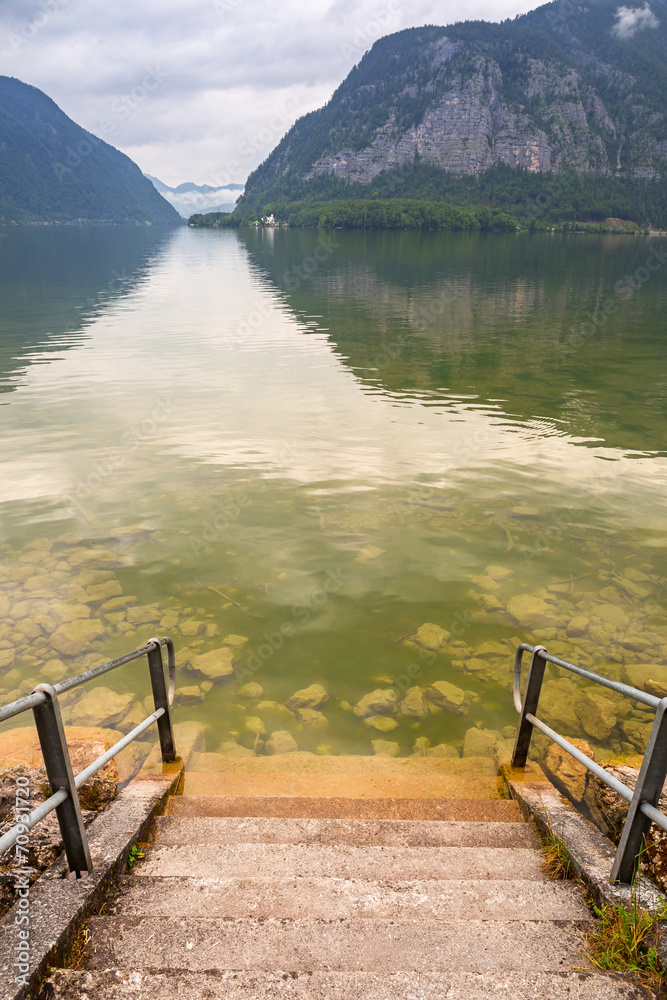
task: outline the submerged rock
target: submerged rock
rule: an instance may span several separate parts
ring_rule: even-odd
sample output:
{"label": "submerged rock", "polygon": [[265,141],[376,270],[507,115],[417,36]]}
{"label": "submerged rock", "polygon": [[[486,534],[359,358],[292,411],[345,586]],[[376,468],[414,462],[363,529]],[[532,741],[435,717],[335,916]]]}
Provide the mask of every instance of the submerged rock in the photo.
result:
{"label": "submerged rock", "polygon": [[190,662],[192,669],[212,679],[217,679],[227,677],[233,674],[233,653],[231,649],[223,648],[211,651],[207,653],[192,656]]}
{"label": "submerged rock", "polygon": [[469,711],[469,706],[474,696],[446,681],[436,681],[426,689],[426,696],[430,702],[437,706],[455,714],[465,715]]}
{"label": "submerged rock", "polygon": [[362,718],[373,715],[384,714],[390,714],[398,711],[398,700],[395,691],[391,688],[386,689],[377,689],[362,697],[353,709],[354,714]]}
{"label": "submerged rock", "polygon": [[313,684],[308,687],[295,692],[285,703],[286,707],[292,711],[300,709],[316,709],[319,705],[328,700],[329,696],[325,688],[320,684]]}
{"label": "submerged rock", "polygon": [[264,723],[260,717],[250,716],[243,720],[243,726],[245,730],[255,735],[262,735],[267,731]]}
{"label": "submerged rock", "polygon": [[408,644],[415,645],[433,651],[437,651],[443,649],[447,644],[451,637],[450,633],[436,624],[430,623],[424,623],[417,631],[415,635],[404,641]]}
{"label": "submerged rock", "polygon": [[364,718],[364,723],[369,726],[381,732],[388,732],[398,727],[396,720],[386,715],[374,715]]}
{"label": "submerged rock", "polygon": [[459,754],[456,748],[450,744],[445,744],[443,743],[429,748],[426,753],[426,757],[443,758],[459,758]]}
{"label": "submerged rock", "polygon": [[82,696],[69,710],[70,723],[74,725],[110,727],[119,722],[126,716],[134,701],[133,694],[121,694],[105,687],[98,687],[86,691]]}
{"label": "submerged rock", "polygon": [[103,636],[105,632],[104,624],[100,620],[84,618],[66,622],[57,629],[51,637],[51,644],[61,654],[70,657],[79,656],[88,650],[90,644]]}
{"label": "submerged rock", "polygon": [[234,648],[240,647],[247,643],[250,640],[246,637],[234,634],[230,634],[223,638],[223,644],[227,646],[236,647]]}
{"label": "submerged rock", "polygon": [[361,564],[377,559],[385,553],[385,550],[373,545],[367,545],[360,551],[355,560]]}
{"label": "submerged rock", "polygon": [[264,745],[265,752],[270,755],[275,755],[295,752],[298,751],[298,745],[289,731],[274,731],[266,741]]}
{"label": "submerged rock", "polygon": [[400,704],[400,710],[403,715],[419,718],[427,717],[429,710],[428,700],[424,691],[418,686],[413,686],[407,690]]}
{"label": "submerged rock", "polygon": [[[580,763],[567,752],[556,744],[551,743],[544,759],[544,766],[558,784],[564,789],[573,801],[578,802],[584,798],[590,773],[584,765]],[[572,744],[588,757],[594,760],[594,754],[590,745],[587,741],[579,739],[571,739]]]}
{"label": "submerged rock", "polygon": [[202,701],[205,697],[205,693],[200,686],[194,685],[176,689],[175,695],[175,704],[186,706],[196,704]]}
{"label": "submerged rock", "polygon": [[617,706],[612,700],[596,689],[588,689],[580,693],[575,711],[586,733],[595,740],[602,741],[608,737],[616,724],[618,716]]}
{"label": "submerged rock", "polygon": [[239,688],[237,693],[238,697],[250,699],[258,699],[262,697],[263,693],[263,688],[258,683],[253,681],[246,684]]}
{"label": "submerged rock", "polygon": [[381,756],[397,757],[400,752],[400,747],[398,743],[381,739],[371,740],[371,744],[374,754]]}
{"label": "submerged rock", "polygon": [[463,757],[493,757],[496,745],[501,736],[500,731],[481,729],[474,727],[467,731],[464,738],[463,753]]}
{"label": "submerged rock", "polygon": [[233,757],[253,757],[254,755],[253,751],[231,740],[222,742],[218,752],[224,756]]}
{"label": "submerged rock", "polygon": [[313,709],[303,708],[305,709],[296,709],[294,714],[300,723],[313,728],[322,729],[328,728],[328,721],[323,713]]}
{"label": "submerged rock", "polygon": [[522,594],[511,598],[507,606],[507,611],[517,624],[529,629],[551,628],[549,627],[561,628],[565,626],[564,620],[557,615],[552,606],[542,599],[528,594]]}

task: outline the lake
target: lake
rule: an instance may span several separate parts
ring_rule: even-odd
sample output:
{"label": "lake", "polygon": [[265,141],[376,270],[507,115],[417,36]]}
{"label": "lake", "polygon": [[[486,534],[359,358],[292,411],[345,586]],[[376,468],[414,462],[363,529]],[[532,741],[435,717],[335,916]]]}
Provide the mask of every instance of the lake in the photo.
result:
{"label": "lake", "polygon": [[[175,719],[207,723],[207,750],[234,742],[255,749],[266,731],[290,730],[300,749],[336,754],[372,752],[372,740],[387,739],[408,755],[419,738],[460,749],[470,727],[509,737],[516,720],[511,694],[513,650],[519,641],[541,641],[553,652],[623,679],[667,681],[667,394],[665,246],[660,238],[553,234],[440,234],[78,227],[11,227],[0,231],[0,410],[3,461],[0,536],[0,699],[5,702],[44,678],[53,682],[168,633],[176,642],[181,694]],[[647,716],[640,710],[583,694],[581,705],[553,668],[544,712],[571,736],[583,736],[605,752],[638,750],[647,734]],[[143,716],[136,702],[150,693],[142,660],[101,681],[120,697],[107,699],[106,724],[126,731]],[[299,720],[283,706],[295,690],[322,684],[330,698]],[[390,710],[372,709],[370,723],[351,708],[378,689]],[[453,685],[455,693],[426,701],[422,691],[438,680]],[[70,698],[67,718],[90,725],[85,704]],[[232,677],[219,677],[213,662],[236,665]],[[223,662],[205,655],[225,645]]]}

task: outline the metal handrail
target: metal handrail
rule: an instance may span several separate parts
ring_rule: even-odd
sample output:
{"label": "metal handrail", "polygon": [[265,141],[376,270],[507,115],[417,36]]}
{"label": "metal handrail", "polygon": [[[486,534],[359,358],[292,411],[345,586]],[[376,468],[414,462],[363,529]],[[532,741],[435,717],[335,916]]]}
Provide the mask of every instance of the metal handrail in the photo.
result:
{"label": "metal handrail", "polygon": [[[520,720],[512,760],[512,766],[525,767],[533,729],[538,729],[583,765],[630,804],[611,874],[611,881],[631,883],[646,835],[652,822],[667,830],[667,816],[656,808],[667,776],[667,697],[660,699],[643,691],[588,670],[548,653],[544,646],[521,643],[515,654],[513,697]],[[639,775],[634,790],[620,782],[536,716],[546,663],[551,663],[655,709],[655,716]],[[532,655],[523,701],[521,695],[522,659],[525,651]]]}
{"label": "metal handrail", "polygon": [[[176,757],[170,710],[174,702],[176,665],[174,644],[170,637],[150,639],[146,645],[123,656],[55,685],[39,684],[30,695],[0,708],[0,723],[32,708],[52,795],[0,838],[0,856],[50,813],[56,810],[70,872],[79,878],[92,870],[92,863],[79,802],[78,789],[122,750],[157,722],[163,763],[173,761]],[[121,666],[147,654],[155,707],[155,711],[76,776],[73,774],[58,699],[59,695]],[[165,684],[162,646],[167,647],[169,686]]]}

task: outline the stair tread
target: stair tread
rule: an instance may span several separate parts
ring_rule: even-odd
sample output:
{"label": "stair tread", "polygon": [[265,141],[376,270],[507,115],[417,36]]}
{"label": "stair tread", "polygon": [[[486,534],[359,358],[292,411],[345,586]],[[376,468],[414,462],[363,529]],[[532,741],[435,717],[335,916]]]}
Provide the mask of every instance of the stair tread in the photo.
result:
{"label": "stair tread", "polygon": [[218,973],[174,972],[149,973],[135,969],[124,971],[112,969],[106,971],[57,970],[51,974],[50,981],[54,989],[51,1000],[81,1000],[84,993],[99,1000],[160,1000],[168,996],[183,1000],[252,1000],[264,996],[288,997],[292,1000],[441,1000],[444,996],[451,1000],[527,1000],[637,1000],[650,997],[648,993],[635,985],[617,981],[597,973],[565,971],[553,973],[524,972],[519,978],[512,972],[471,973],[433,972],[420,973],[412,971],[394,974],[323,972],[222,972]]}
{"label": "stair tread", "polygon": [[230,845],[206,844],[163,846],[156,845],[148,852],[145,860],[134,869],[137,876],[188,877],[214,876],[219,877],[234,877],[292,875],[378,879],[461,878],[495,878],[500,879],[523,878],[546,879],[541,870],[541,856],[536,850],[525,848],[411,847],[298,844],[240,844]]}
{"label": "stair tread", "polygon": [[430,798],[422,799],[417,797],[395,798],[391,797],[351,798],[346,796],[290,795],[221,795],[189,794],[172,798],[168,808],[169,815],[205,816],[347,818],[352,819],[461,820],[480,822],[515,822],[522,819],[520,808],[515,801],[507,799]]}
{"label": "stair tread", "polygon": [[399,820],[365,820],[305,818],[229,817],[212,817],[162,816],[157,819],[155,827],[155,842],[161,845],[256,843],[308,844],[312,843],[381,846],[476,846],[499,847],[538,847],[538,841],[533,827],[526,823],[488,823]]}
{"label": "stair tread", "polygon": [[462,771],[454,774],[435,771],[422,773],[417,770],[394,773],[342,773],[299,770],[292,772],[235,770],[208,772],[187,771],[185,776],[184,795],[210,795],[214,794],[247,795],[249,790],[255,795],[365,798],[453,798],[486,799],[500,798],[503,793],[503,784],[493,768],[493,773],[476,773]]}
{"label": "stair tread", "polygon": [[287,774],[386,775],[399,776],[404,774],[441,775],[457,776],[482,775],[495,776],[499,771],[492,757],[481,757],[447,758],[418,756],[399,758],[377,755],[320,755],[304,752],[270,756],[248,757],[232,757],[219,754],[194,753],[191,763],[191,770],[196,771],[196,759],[208,762],[215,758],[219,766],[220,773],[256,775],[274,773]]}
{"label": "stair tread", "polygon": [[110,914],[157,916],[200,915],[204,906],[207,917],[299,918],[342,919],[377,917],[388,919],[441,919],[444,913],[448,919],[525,920],[528,913],[533,920],[582,920],[589,915],[578,884],[552,881],[481,879],[459,880],[452,879],[406,880],[337,879],[310,877],[170,878],[166,892],[164,877],[129,877],[122,878],[120,895],[106,912]]}
{"label": "stair tread", "polygon": [[384,920],[380,919],[350,920],[222,919],[216,918],[103,916],[90,918],[89,968],[181,969],[194,971],[221,970],[253,970],[402,972],[409,969],[420,972],[447,971],[454,964],[459,972],[540,971],[571,971],[574,964],[582,964],[581,932],[589,922],[456,920]]}

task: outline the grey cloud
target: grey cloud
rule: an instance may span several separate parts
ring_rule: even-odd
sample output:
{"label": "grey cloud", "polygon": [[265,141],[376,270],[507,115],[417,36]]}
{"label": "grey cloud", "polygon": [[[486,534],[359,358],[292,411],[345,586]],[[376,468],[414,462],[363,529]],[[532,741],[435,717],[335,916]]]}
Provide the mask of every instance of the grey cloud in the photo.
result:
{"label": "grey cloud", "polygon": [[0,0],[0,73],[17,76],[47,92],[70,117],[132,156],[144,170],[175,186],[184,180],[216,184],[216,177],[227,176],[225,182],[241,182],[267,155],[297,118],[324,103],[356,62],[381,35],[426,23],[444,24],[464,18],[500,19],[532,8],[529,0],[467,0],[464,6],[451,0],[285,0],[280,4],[267,0],[98,0]]}
{"label": "grey cloud", "polygon": [[613,28],[613,32],[619,39],[624,40],[632,38],[639,30],[655,28],[660,24],[647,2],[642,8],[619,7],[616,13],[616,23]]}

